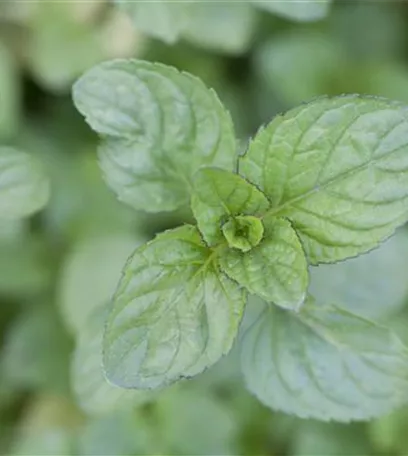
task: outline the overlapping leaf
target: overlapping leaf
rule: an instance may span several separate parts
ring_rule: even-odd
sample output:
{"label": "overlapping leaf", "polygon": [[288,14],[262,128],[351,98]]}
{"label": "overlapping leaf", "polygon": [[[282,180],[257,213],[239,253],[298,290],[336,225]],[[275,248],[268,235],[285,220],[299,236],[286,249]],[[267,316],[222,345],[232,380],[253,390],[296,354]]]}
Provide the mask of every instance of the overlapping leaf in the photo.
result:
{"label": "overlapping leaf", "polygon": [[176,209],[187,203],[193,174],[202,165],[213,165],[232,170],[236,156],[236,144],[231,119],[213,91],[207,89],[197,78],[164,65],[134,60],[116,60],[99,65],[88,72],[74,86],[74,102],[94,130],[105,138],[99,152],[100,164],[107,182],[122,201],[137,209],[153,212]]}
{"label": "overlapping leaf", "polygon": [[273,306],[268,306],[244,336],[242,351],[242,365],[248,387],[263,402],[272,408],[305,418],[344,421],[369,419],[387,413],[408,400],[407,390],[408,382],[408,351],[399,339],[387,329],[338,308],[317,306],[309,301],[298,314],[280,310]]}
{"label": "overlapping leaf", "polygon": [[408,219],[408,111],[406,106],[400,103],[374,97],[343,96],[332,99],[321,98],[277,117],[255,137],[246,154],[240,159],[239,172],[263,191],[271,202],[272,208],[268,213],[289,218],[300,237],[311,264],[341,260],[368,251],[393,234],[394,230]]}
{"label": "overlapping leaf", "polygon": [[103,332],[105,321],[111,307],[110,304],[96,308],[89,316],[85,325],[79,334],[72,362],[71,371],[71,375],[73,390],[80,407],[89,414],[100,414],[122,409],[129,409],[150,400],[151,396],[145,391],[133,391],[116,387],[108,383],[104,376],[102,368],[102,348]]}
{"label": "overlapping leaf", "polygon": [[215,168],[204,168],[198,171],[194,178],[194,191],[192,199],[192,209],[200,230],[207,243],[212,246],[223,241],[224,239],[221,229],[223,223],[227,221],[229,217],[236,215],[261,215],[266,212],[269,206],[269,202],[262,193],[257,188],[246,181],[238,175],[227,171]]}
{"label": "overlapping leaf", "polygon": [[263,220],[265,228],[264,240],[248,252],[243,253],[235,249],[230,249],[221,255],[219,260],[221,269],[230,277],[244,287],[251,293],[285,308],[298,309],[302,304],[306,294],[308,283],[308,277],[307,264],[301,244],[295,232],[287,220],[273,218]]}
{"label": "overlapping leaf", "polygon": [[104,364],[108,380],[121,387],[154,388],[169,384],[181,378],[198,374],[228,352],[236,335],[245,303],[244,294],[234,282],[219,273],[212,261],[211,251],[205,246],[196,228],[187,226],[163,233],[146,245],[138,249],[129,260],[115,297],[113,310],[108,320],[104,342]]}

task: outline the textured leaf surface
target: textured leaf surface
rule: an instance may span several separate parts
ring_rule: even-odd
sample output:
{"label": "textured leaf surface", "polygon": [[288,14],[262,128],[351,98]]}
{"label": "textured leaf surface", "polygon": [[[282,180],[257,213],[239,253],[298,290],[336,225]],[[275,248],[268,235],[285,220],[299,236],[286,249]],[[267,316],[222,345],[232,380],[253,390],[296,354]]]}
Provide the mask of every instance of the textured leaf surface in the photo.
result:
{"label": "textured leaf surface", "polygon": [[261,401],[272,408],[305,418],[342,421],[363,420],[384,414],[405,403],[407,399],[408,367],[408,352],[399,339],[387,329],[335,307],[320,307],[308,302],[298,314],[281,310],[274,306],[267,306],[253,326],[248,329],[243,339],[242,356],[242,366],[248,387]]}
{"label": "textured leaf surface", "polygon": [[227,221],[230,216],[243,214],[254,215],[262,215],[269,208],[269,202],[262,193],[254,186],[246,181],[238,175],[221,169],[213,168],[204,168],[198,171],[194,177],[194,191],[192,199],[192,209],[200,230],[207,243],[212,246],[223,241],[224,237],[221,230],[223,224]]}
{"label": "textured leaf surface", "polygon": [[236,145],[231,118],[213,91],[206,88],[200,80],[186,73],[181,73],[173,68],[159,64],[135,60],[115,60],[97,66],[84,75],[76,84],[73,91],[75,104],[94,130],[105,137],[99,152],[100,164],[107,182],[121,200],[135,208],[152,212],[175,209],[187,203],[193,173],[202,165],[212,165],[232,170],[236,157]]}
{"label": "textured leaf surface", "polygon": [[270,213],[290,219],[301,238],[303,245],[311,263],[332,262],[362,253],[373,248],[393,233],[396,228],[408,219],[408,119],[406,106],[380,98],[351,96],[343,96],[331,99],[322,98],[290,111],[285,115],[277,117],[255,137],[246,154],[240,161],[239,172],[263,191],[271,202]]}
{"label": "textured leaf surface", "polygon": [[331,0],[304,0],[300,1],[282,0],[283,1],[275,0],[252,0],[252,3],[258,7],[288,19],[301,22],[315,21],[323,18],[328,14],[330,6]]}
{"label": "textured leaf surface", "polygon": [[73,358],[71,369],[72,386],[77,400],[81,408],[86,412],[90,414],[101,414],[124,408],[131,408],[136,406],[151,399],[150,394],[144,391],[138,391],[119,388],[111,384],[105,379],[102,368],[102,346],[104,325],[110,309],[110,304],[95,309],[89,316],[85,325],[79,335]]}
{"label": "textured leaf surface", "polygon": [[8,147],[0,147],[0,217],[6,219],[22,218],[31,215],[44,207],[48,201],[50,191],[49,186],[49,182],[42,168],[35,158],[28,154],[19,150]]}
{"label": "textured leaf surface", "polygon": [[212,262],[211,251],[204,245],[196,228],[189,225],[161,234],[151,242],[137,250],[128,262],[114,300],[114,308],[108,320],[104,343],[104,366],[109,380],[120,387],[153,388],[169,384],[180,378],[198,374],[228,352],[236,335],[245,303],[244,294],[234,282],[218,272]]}
{"label": "textured leaf surface", "polygon": [[245,253],[235,249],[230,249],[222,253],[219,260],[221,269],[230,277],[244,287],[251,293],[280,306],[293,309],[299,308],[303,302],[307,291],[308,281],[307,262],[300,242],[295,232],[288,221],[283,219],[276,219],[272,217],[270,220],[264,220],[265,232],[263,241],[251,250]]}
{"label": "textured leaf surface", "polygon": [[408,268],[408,232],[403,228],[378,248],[364,255],[343,262],[310,268],[310,293],[320,302],[335,302],[338,306],[364,317],[376,320],[394,314],[405,305],[408,294],[407,272]]}

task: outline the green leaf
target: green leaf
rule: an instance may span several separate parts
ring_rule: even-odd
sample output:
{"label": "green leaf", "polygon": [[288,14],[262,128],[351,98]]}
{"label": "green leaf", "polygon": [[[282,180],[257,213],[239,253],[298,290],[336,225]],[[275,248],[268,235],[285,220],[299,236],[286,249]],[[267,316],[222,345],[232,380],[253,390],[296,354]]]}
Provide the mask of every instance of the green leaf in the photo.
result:
{"label": "green leaf", "polygon": [[138,410],[119,410],[112,413],[106,414],[88,421],[85,425],[83,431],[79,437],[78,447],[79,451],[76,453],[84,456],[145,455],[164,454],[153,451],[156,449],[154,444],[158,440],[156,429],[152,429],[152,425],[149,420],[150,416],[139,416]]}
{"label": "green leaf", "polygon": [[393,234],[396,228],[408,219],[407,205],[408,197],[408,128],[407,107],[403,104],[379,98],[348,95],[330,99],[322,98],[278,116],[265,128],[260,131],[250,145],[246,154],[240,159],[239,170],[243,176],[263,191],[271,202],[269,214],[288,218],[301,238],[303,246],[311,263],[333,262],[368,251]]}
{"label": "green leaf", "polygon": [[265,404],[274,409],[305,418],[342,421],[365,420],[382,415],[407,402],[408,366],[408,351],[399,339],[388,329],[333,306],[327,307],[316,306],[309,300],[298,314],[284,311],[274,306],[267,306],[259,318],[248,330],[244,336],[242,350],[242,366],[248,388]]}
{"label": "green leaf", "polygon": [[152,395],[144,391],[138,391],[119,388],[107,382],[104,376],[102,368],[102,346],[104,325],[111,306],[109,304],[95,309],[88,318],[86,324],[82,329],[77,340],[77,345],[74,354],[71,369],[72,386],[77,400],[81,408],[89,414],[101,414],[120,409],[132,408],[150,400]]}
{"label": "green leaf", "polygon": [[13,136],[16,133],[19,121],[20,113],[20,76],[17,65],[16,59],[6,46],[5,47],[0,40],[0,91],[1,95],[0,106],[0,138]]}
{"label": "green leaf", "polygon": [[[49,246],[43,239],[28,233],[20,234],[14,239],[0,239],[0,295],[15,298],[26,298],[45,291],[50,286],[52,277],[52,268],[47,259],[49,252]],[[14,234],[18,228],[14,225]]]}
{"label": "green leaf", "polygon": [[[345,53],[343,48],[327,34],[319,33],[309,29],[295,31],[291,28],[286,33],[282,33],[265,42],[255,53],[255,67],[259,78],[267,87],[271,89],[278,99],[286,106],[292,107],[321,95],[322,93],[327,94],[338,93],[344,91],[350,81],[344,77],[343,70],[346,75],[350,64],[345,58]],[[354,72],[352,80],[352,87],[356,86],[356,75]],[[342,74],[337,70],[342,67]]]}
{"label": "green leaf", "polygon": [[232,216],[241,215],[261,215],[266,212],[269,206],[269,202],[261,192],[254,186],[246,181],[238,175],[221,169],[213,168],[204,168],[197,172],[194,178],[194,191],[191,203],[193,213],[197,221],[198,226],[206,242],[211,246],[213,246],[225,240],[221,229],[223,224]]}
{"label": "green leaf", "polygon": [[330,6],[331,0],[304,0],[300,1],[280,0],[251,0],[254,5],[287,19],[295,21],[304,22],[314,21],[322,19],[328,14]]}
{"label": "green leaf", "polygon": [[114,308],[108,320],[104,342],[104,365],[108,379],[117,386],[133,388],[155,388],[169,384],[183,377],[189,377],[201,372],[229,351],[236,335],[245,304],[245,294],[234,282],[218,272],[214,264],[214,255],[204,244],[196,228],[187,225],[157,236],[154,240],[138,249],[128,262],[114,299]]}
{"label": "green leaf", "polygon": [[183,37],[191,43],[197,46],[219,53],[234,54],[238,55],[248,50],[255,30],[257,17],[254,10],[249,3],[217,0],[217,2],[201,1],[191,2],[188,19],[184,28]]}
{"label": "green leaf", "polygon": [[43,208],[48,201],[50,192],[49,182],[41,166],[33,156],[19,150],[9,147],[4,146],[0,148],[0,217],[4,219],[14,219],[29,216]]}
{"label": "green leaf", "polygon": [[364,255],[338,263],[310,268],[310,293],[320,302],[334,302],[344,309],[362,316],[376,320],[394,314],[405,305],[408,294],[408,281],[406,280],[408,267],[408,232],[403,228],[378,248]]}
{"label": "green leaf", "polygon": [[172,454],[183,455],[238,455],[234,445],[237,440],[237,424],[234,420],[235,417],[227,407],[225,402],[207,390],[188,389],[184,384],[181,388],[164,392],[157,401],[157,415],[160,420],[161,434],[165,443],[165,447],[174,449]]}
{"label": "green leaf", "polygon": [[169,44],[174,44],[181,36],[188,20],[188,16],[190,5],[185,1],[173,2],[166,0],[144,1],[122,0],[114,0],[118,7],[127,13],[131,18],[136,28],[150,36],[160,39]]}
{"label": "green leaf", "polygon": [[75,104],[92,128],[104,138],[99,151],[100,164],[107,182],[121,200],[136,209],[154,212],[173,210],[187,204],[193,175],[202,165],[212,165],[232,170],[236,159],[236,143],[231,119],[214,92],[206,88],[200,80],[186,73],[181,73],[173,68],[160,64],[134,60],[116,60],[99,65],[88,72],[75,84],[73,92]]}
{"label": "green leaf", "polygon": [[256,22],[256,15],[248,2],[235,3],[230,1],[207,2],[203,1],[182,1],[175,2],[167,0],[160,0],[152,2],[137,2],[130,0],[115,0],[117,5],[130,16],[136,28],[150,36],[161,40],[169,44],[174,44],[182,38],[199,47],[227,54],[239,54],[246,51],[250,45]]}
{"label": "green leaf", "polygon": [[264,239],[255,247],[245,253],[235,249],[230,249],[220,254],[219,262],[222,270],[230,277],[244,287],[251,293],[285,308],[298,309],[302,304],[306,294],[308,283],[308,277],[307,264],[301,244],[295,232],[287,220],[271,217],[263,220],[265,230]]}
{"label": "green leaf", "polygon": [[71,342],[54,310],[47,306],[33,306],[29,311],[22,313],[13,323],[6,336],[5,348],[2,354],[2,378],[8,383],[22,390],[30,389],[45,390],[51,392],[66,393],[69,389],[68,381],[69,361],[71,350]]}
{"label": "green leaf", "polygon": [[124,233],[105,235],[101,234],[85,237],[75,244],[64,260],[59,283],[59,305],[66,324],[73,333],[80,333],[89,316],[95,309],[111,301],[126,261],[141,242],[134,236]]}
{"label": "green leaf", "polygon": [[45,4],[40,2],[34,12],[30,25],[30,37],[27,41],[27,58],[28,64],[35,78],[46,88],[58,92],[67,92],[74,81],[81,73],[104,59],[104,53],[102,44],[101,35],[89,22],[76,18],[75,4],[71,2],[55,2]]}

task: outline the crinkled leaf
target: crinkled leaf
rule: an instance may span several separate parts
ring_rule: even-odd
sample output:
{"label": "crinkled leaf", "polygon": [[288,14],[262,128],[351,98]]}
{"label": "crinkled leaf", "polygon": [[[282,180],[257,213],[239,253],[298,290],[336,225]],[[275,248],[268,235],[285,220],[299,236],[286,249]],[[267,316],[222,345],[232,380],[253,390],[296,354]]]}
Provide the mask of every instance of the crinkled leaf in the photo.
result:
{"label": "crinkled leaf", "polygon": [[291,20],[302,22],[316,21],[317,20],[322,19],[328,14],[330,6],[331,0],[304,0],[300,1],[284,0],[251,0],[254,5],[270,12]]}
{"label": "crinkled leaf", "polygon": [[223,241],[224,237],[221,230],[222,224],[226,222],[230,216],[243,214],[254,215],[262,215],[269,208],[269,202],[262,193],[253,185],[249,183],[239,175],[221,169],[213,168],[204,168],[198,171],[194,177],[194,191],[192,199],[192,209],[200,230],[206,242],[212,246]]}
{"label": "crinkled leaf", "polygon": [[378,248],[364,255],[338,263],[310,268],[310,292],[320,302],[335,302],[340,307],[367,318],[377,319],[395,313],[405,305],[408,294],[407,272],[408,268],[408,232],[403,228]]}
{"label": "crinkled leaf", "polygon": [[302,305],[306,294],[308,283],[308,277],[307,264],[301,244],[294,230],[288,221],[283,219],[276,219],[272,217],[268,220],[264,219],[265,232],[263,240],[258,245],[248,252],[244,253],[236,249],[229,249],[221,254],[219,261],[221,269],[230,277],[244,287],[251,293],[285,308],[296,309]]}
{"label": "crinkled leaf", "polygon": [[153,241],[138,249],[129,260],[115,296],[113,310],[108,320],[104,342],[104,365],[108,379],[118,386],[133,388],[154,388],[169,384],[183,377],[189,377],[201,372],[229,351],[237,332],[245,304],[244,293],[237,285],[218,271],[212,261],[211,251],[205,246],[196,227],[186,226],[158,235]]}
{"label": "crinkled leaf", "polygon": [[333,419],[338,421],[365,420],[384,414],[407,402],[408,370],[408,351],[399,339],[389,330],[339,308],[318,306],[308,301],[298,314],[281,310],[274,306],[267,306],[256,322],[247,331],[243,339],[242,354],[242,366],[248,387],[262,402],[272,408],[302,417],[323,420]]}
{"label": "crinkled leaf", "polygon": [[111,306],[109,305],[102,306],[95,309],[89,316],[85,325],[79,334],[73,358],[71,369],[72,386],[78,402],[82,409],[91,414],[101,414],[120,409],[131,408],[150,400],[151,398],[150,394],[144,391],[138,391],[119,388],[107,382],[103,373],[102,366],[102,351],[103,333],[105,322]]}
{"label": "crinkled leaf", "polygon": [[187,203],[193,175],[200,166],[211,165],[232,170],[236,157],[236,143],[231,119],[214,92],[206,88],[200,80],[186,73],[181,73],[173,68],[159,64],[135,60],[115,60],[97,66],[84,75],[74,86],[74,102],[94,130],[105,137],[99,151],[100,164],[107,182],[122,201],[137,209],[153,212],[176,209]]}
{"label": "crinkled leaf", "polygon": [[0,217],[4,219],[10,219],[26,217],[31,215],[44,207],[48,201],[50,191],[48,178],[45,175],[40,163],[32,156],[19,150],[9,147],[0,147]]}
{"label": "crinkled leaf", "polygon": [[318,99],[276,118],[256,135],[244,157],[240,159],[239,172],[263,191],[271,202],[270,214],[288,217],[300,236],[307,255],[312,264],[336,261],[368,251],[393,234],[394,230],[408,219],[408,111],[405,105],[380,98],[348,95],[330,99],[326,98]]}
{"label": "crinkled leaf", "polygon": [[65,322],[72,332],[80,333],[86,321],[95,308],[102,306],[111,301],[127,259],[140,244],[140,240],[127,233],[118,233],[114,234],[85,237],[75,244],[65,259],[61,272],[59,288],[59,303]]}

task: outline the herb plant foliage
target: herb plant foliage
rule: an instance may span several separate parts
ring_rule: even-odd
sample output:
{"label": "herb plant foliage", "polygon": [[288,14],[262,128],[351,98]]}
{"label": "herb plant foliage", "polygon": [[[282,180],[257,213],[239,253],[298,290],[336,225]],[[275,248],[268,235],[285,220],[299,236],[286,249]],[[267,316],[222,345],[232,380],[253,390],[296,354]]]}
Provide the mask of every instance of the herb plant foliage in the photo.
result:
{"label": "herb plant foliage", "polygon": [[164,65],[136,60],[114,60],[92,68],[73,87],[74,102],[93,130],[100,134],[99,162],[106,181],[121,201],[138,210],[153,212],[177,210],[189,203],[196,222],[163,232],[136,250],[126,263],[108,316],[103,341],[103,362],[106,378],[120,388],[156,389],[203,372],[232,349],[248,301],[262,310],[240,339],[242,370],[248,387],[265,405],[300,417],[343,421],[362,420],[381,415],[408,401],[408,350],[390,330],[360,316],[358,312],[347,311],[330,302],[317,302],[308,292],[310,267],[354,258],[377,247],[408,220],[408,108],[404,104],[380,98],[354,95],[317,99],[280,115],[258,131],[243,155],[238,155],[232,120],[215,93],[194,77]]}

